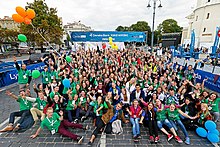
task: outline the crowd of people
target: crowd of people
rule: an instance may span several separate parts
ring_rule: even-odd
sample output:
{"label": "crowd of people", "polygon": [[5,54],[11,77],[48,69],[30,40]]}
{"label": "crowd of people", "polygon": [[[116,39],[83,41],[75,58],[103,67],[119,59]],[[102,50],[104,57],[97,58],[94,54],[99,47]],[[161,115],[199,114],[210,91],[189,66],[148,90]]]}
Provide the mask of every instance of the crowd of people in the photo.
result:
{"label": "crowd of people", "polygon": [[[84,125],[84,121],[90,117],[93,122],[94,130],[88,143],[91,146],[95,139],[100,132],[119,134],[123,133],[123,123],[131,123],[132,127],[132,134],[135,142],[141,139],[141,135],[140,125],[143,124],[149,131],[148,137],[151,143],[156,143],[161,140],[158,131],[162,131],[167,137],[168,142],[173,138],[180,143],[184,142],[190,145],[190,140],[187,130],[194,130],[199,126],[203,126],[206,120],[212,120],[217,123],[219,116],[219,103],[220,99],[217,93],[208,91],[203,87],[207,79],[203,79],[203,83],[196,83],[194,71],[196,68],[197,64],[193,67],[189,65],[182,66],[172,62],[170,56],[163,56],[157,57],[156,55],[136,49],[125,49],[117,51],[110,49],[98,50],[79,50],[75,52],[64,52],[60,54],[54,51],[48,56],[41,59],[45,64],[44,69],[41,73],[43,83],[30,85],[32,79],[30,71],[26,69],[26,65],[19,66],[15,57],[14,60],[18,73],[18,82],[20,91],[18,96],[9,91],[5,92],[8,96],[13,98],[20,104],[20,111],[11,113],[8,126],[1,130],[0,132],[12,131],[16,131],[27,128],[27,126],[32,120],[34,125],[39,121],[41,122],[38,130],[31,137],[36,138],[45,127],[53,134],[57,133],[71,138],[81,144],[84,138],[67,130],[68,127],[86,130],[90,127]],[[70,86],[68,87],[63,84],[64,79],[70,80]],[[14,123],[15,117],[21,117],[15,127]],[[178,126],[185,136],[179,136]],[[66,56],[71,56],[71,61],[66,61]],[[36,95],[30,92],[32,85]]]}

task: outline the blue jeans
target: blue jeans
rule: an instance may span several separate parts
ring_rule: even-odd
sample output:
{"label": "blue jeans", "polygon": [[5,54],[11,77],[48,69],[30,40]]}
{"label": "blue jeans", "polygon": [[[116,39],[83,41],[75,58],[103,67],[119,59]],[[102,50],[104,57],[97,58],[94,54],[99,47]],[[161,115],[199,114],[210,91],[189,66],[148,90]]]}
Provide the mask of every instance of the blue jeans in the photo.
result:
{"label": "blue jeans", "polygon": [[164,127],[162,126],[165,125],[170,129],[173,128],[172,124],[170,123],[168,119],[164,119],[166,120],[158,121],[157,120],[157,125],[160,130]]}
{"label": "blue jeans", "polygon": [[170,122],[175,130],[177,131],[178,130],[177,125],[179,126],[183,133],[184,133],[185,137],[189,137],[185,127],[181,121],[182,120],[173,120],[175,121],[171,120],[170,121]]}
{"label": "blue jeans", "polygon": [[68,116],[68,120],[69,122],[73,122],[73,119],[72,114],[73,110],[67,110]]}
{"label": "blue jeans", "polygon": [[25,119],[25,117],[31,115],[30,110],[21,110],[23,111],[12,112],[10,115],[9,122],[10,124],[14,124],[15,117],[20,117],[20,119],[18,121],[19,124],[22,124]]}
{"label": "blue jeans", "polygon": [[139,122],[140,118],[130,118],[130,121],[132,125],[132,131],[134,136],[140,135],[140,127]]}

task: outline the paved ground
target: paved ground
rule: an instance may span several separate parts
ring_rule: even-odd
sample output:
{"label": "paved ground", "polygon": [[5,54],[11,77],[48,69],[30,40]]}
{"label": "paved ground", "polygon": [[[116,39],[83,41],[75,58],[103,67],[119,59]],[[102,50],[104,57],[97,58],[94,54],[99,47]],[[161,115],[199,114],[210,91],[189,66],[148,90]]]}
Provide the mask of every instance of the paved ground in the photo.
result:
{"label": "paved ground", "polygon": [[[83,144],[79,145],[74,141],[65,137],[63,137],[58,134],[51,136],[50,132],[46,130],[42,132],[38,138],[34,139],[29,138],[30,135],[36,132],[36,131],[39,126],[39,124],[23,133],[16,133],[12,132],[6,133],[0,133],[0,147],[38,147],[55,147],[66,146],[64,147],[70,146],[74,147],[82,146],[86,146],[93,129],[91,120],[86,120],[84,124],[89,124],[90,128],[89,130],[85,131],[77,129],[71,129],[71,131],[79,135],[85,136]],[[130,124],[126,124],[123,126],[124,130],[123,134],[119,135],[106,135],[106,147],[116,147],[120,146],[133,147],[147,147],[145,146],[154,147],[169,147],[180,146],[184,147],[188,145],[184,144],[185,143],[179,144],[173,139],[168,143],[166,139],[166,136],[160,133],[160,137],[161,139],[159,143],[155,145],[156,144],[152,144],[148,141],[149,135],[147,128],[141,127],[141,132],[142,138],[139,143],[134,143],[132,139],[132,130]],[[0,91],[0,105],[1,103],[0,112],[0,123],[4,122],[8,117],[10,113],[14,111],[19,109],[18,103],[14,100],[5,95],[5,90]],[[198,147],[202,147],[206,146],[209,147],[213,146],[208,140],[199,137],[192,131],[188,131],[189,135],[191,139],[191,146]],[[16,94],[18,94],[18,86],[12,87],[14,88],[8,87],[4,88],[9,89]],[[98,135],[98,137],[93,145],[94,146],[99,146],[100,139],[101,135]],[[180,130],[179,134],[182,139],[185,139],[183,134]],[[36,81],[39,82],[40,80]]]}

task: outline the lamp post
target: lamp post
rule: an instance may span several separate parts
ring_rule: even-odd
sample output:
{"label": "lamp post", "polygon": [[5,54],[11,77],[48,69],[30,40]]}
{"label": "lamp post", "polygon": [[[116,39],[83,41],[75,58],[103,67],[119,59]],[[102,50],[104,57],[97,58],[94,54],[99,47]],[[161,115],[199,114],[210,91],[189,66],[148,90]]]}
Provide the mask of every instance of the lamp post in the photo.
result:
{"label": "lamp post", "polygon": [[155,19],[155,15],[156,11],[155,13],[156,7],[156,2],[159,1],[160,3],[158,7],[158,8],[162,8],[161,1],[162,0],[149,0],[148,5],[147,7],[150,8],[151,7],[150,2],[153,1],[153,19],[152,28],[151,41],[151,48],[153,53],[153,49],[154,35],[154,31]]}

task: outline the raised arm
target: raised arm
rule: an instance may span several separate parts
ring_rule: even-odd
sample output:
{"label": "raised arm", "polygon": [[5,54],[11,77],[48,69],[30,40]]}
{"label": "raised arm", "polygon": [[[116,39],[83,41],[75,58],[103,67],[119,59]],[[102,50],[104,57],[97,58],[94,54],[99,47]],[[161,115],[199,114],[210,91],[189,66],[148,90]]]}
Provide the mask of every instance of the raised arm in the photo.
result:
{"label": "raised arm", "polygon": [[17,70],[20,70],[20,66],[18,64],[15,56],[13,57],[16,67]]}
{"label": "raised arm", "polygon": [[27,100],[31,102],[36,102],[36,98],[28,97],[26,97],[26,101]]}
{"label": "raised arm", "polygon": [[7,90],[6,93],[6,94],[16,100],[18,100],[18,96],[15,95],[11,92]]}

